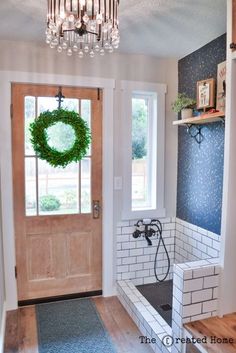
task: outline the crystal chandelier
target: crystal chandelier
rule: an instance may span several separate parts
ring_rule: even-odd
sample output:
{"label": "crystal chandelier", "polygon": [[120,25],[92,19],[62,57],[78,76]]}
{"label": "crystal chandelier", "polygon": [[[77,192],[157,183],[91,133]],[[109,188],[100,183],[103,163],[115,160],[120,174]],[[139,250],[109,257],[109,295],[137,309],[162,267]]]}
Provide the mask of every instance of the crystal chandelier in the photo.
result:
{"label": "crystal chandelier", "polygon": [[58,52],[66,51],[69,57],[75,53],[82,59],[86,54],[93,58],[96,52],[103,56],[106,51],[110,53],[119,47],[119,40],[120,42],[118,23],[118,14],[119,0],[48,0],[48,10],[46,36],[46,43],[50,45],[51,48],[56,48]]}

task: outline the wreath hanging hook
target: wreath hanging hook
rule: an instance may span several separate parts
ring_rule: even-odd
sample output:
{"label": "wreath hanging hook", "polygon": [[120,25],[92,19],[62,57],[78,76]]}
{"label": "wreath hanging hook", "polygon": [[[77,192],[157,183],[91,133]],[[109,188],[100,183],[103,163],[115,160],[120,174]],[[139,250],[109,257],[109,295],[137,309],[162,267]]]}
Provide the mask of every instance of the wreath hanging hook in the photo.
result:
{"label": "wreath hanging hook", "polygon": [[63,102],[65,98],[65,97],[62,93],[62,88],[60,85],[59,88],[57,95],[55,95],[55,98],[57,98],[58,105],[58,109],[61,109],[61,105]]}

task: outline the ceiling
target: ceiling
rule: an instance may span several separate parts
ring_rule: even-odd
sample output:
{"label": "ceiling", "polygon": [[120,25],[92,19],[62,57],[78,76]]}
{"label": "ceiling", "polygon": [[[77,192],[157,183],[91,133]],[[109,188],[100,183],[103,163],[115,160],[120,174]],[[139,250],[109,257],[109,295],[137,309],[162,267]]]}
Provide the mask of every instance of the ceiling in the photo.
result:
{"label": "ceiling", "polygon": [[[182,57],[190,53],[226,32],[226,0],[120,0],[120,18],[121,40],[119,52],[145,54],[160,57]],[[45,23],[47,7],[47,0],[8,0],[6,1],[0,1],[0,39],[13,40],[30,41],[34,40],[40,43],[44,44]]]}

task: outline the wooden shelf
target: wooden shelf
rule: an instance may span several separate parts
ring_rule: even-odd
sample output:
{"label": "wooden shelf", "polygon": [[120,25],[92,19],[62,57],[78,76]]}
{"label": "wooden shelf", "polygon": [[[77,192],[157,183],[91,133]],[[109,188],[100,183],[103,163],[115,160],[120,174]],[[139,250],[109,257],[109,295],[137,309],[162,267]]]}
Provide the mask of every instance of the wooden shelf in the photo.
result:
{"label": "wooden shelf", "polygon": [[217,113],[207,114],[202,114],[201,116],[193,117],[188,119],[184,119],[178,120],[173,122],[173,125],[198,125],[210,123],[220,121],[225,118],[225,113],[223,112],[215,112]]}

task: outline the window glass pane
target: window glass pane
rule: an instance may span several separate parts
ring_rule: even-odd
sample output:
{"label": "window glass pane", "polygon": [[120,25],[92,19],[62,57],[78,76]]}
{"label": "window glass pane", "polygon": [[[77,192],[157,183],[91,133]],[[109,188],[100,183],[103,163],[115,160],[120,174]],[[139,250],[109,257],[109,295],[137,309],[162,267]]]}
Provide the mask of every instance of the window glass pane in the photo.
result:
{"label": "window glass pane", "polygon": [[150,200],[150,186],[149,172],[150,160],[148,151],[149,149],[149,117],[148,98],[142,97],[134,97],[132,100],[132,209],[135,210],[142,209],[146,209],[151,207]]}
{"label": "window glass pane", "polygon": [[72,148],[75,141],[75,134],[74,129],[70,125],[62,123],[63,122],[57,122],[56,124],[52,126],[47,129],[46,130],[48,137],[48,144],[51,148],[55,148],[57,151],[62,152],[67,151]]}
{"label": "window glass pane", "polygon": [[30,124],[34,121],[35,117],[35,97],[26,96],[25,99],[25,125],[24,123],[25,129],[25,155],[35,155],[32,145],[30,141],[31,137],[31,134],[29,128],[30,128]]}
{"label": "window glass pane", "polygon": [[39,200],[39,215],[66,214],[74,214],[79,212],[78,195],[79,186],[78,175],[78,171],[79,165],[75,163],[70,164],[65,168],[54,168],[50,166],[46,161],[38,160],[38,178]]}
{"label": "window glass pane", "polygon": [[78,99],[66,98],[65,98],[62,103],[62,105],[61,105],[63,109],[67,109],[67,110],[79,112],[79,101]]}
{"label": "window glass pane", "polygon": [[86,158],[81,161],[81,213],[91,213],[91,162],[90,158]]}
{"label": "window glass pane", "polygon": [[[81,100],[81,116],[87,123],[89,128],[91,129],[91,101],[89,100]],[[91,143],[87,151],[87,155],[91,155]]]}
{"label": "window glass pane", "polygon": [[33,156],[32,158],[25,158],[25,199],[26,215],[29,216],[34,216],[37,214],[36,187],[36,160]]}
{"label": "window glass pane", "polygon": [[55,97],[38,97],[38,115],[39,115],[43,112],[48,110],[50,111],[54,110],[58,108],[58,103]]}

